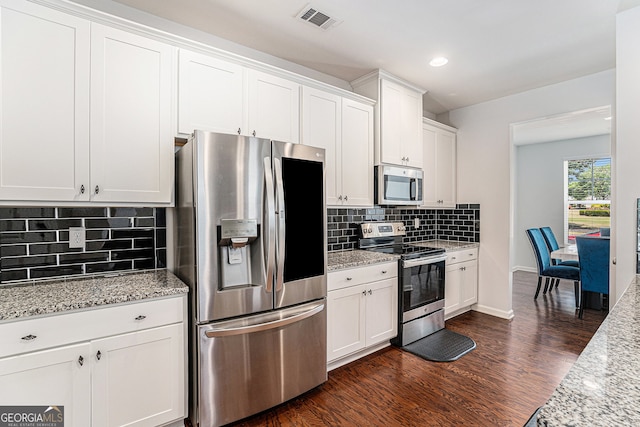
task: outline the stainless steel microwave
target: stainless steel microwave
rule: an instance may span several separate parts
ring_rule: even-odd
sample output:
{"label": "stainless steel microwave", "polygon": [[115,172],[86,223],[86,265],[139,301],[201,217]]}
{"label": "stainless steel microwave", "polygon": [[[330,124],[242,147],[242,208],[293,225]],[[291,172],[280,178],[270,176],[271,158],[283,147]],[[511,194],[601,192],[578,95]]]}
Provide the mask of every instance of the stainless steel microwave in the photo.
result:
{"label": "stainless steel microwave", "polygon": [[374,181],[375,199],[375,203],[379,205],[422,205],[423,171],[418,169],[397,166],[383,165],[375,166],[375,177]]}

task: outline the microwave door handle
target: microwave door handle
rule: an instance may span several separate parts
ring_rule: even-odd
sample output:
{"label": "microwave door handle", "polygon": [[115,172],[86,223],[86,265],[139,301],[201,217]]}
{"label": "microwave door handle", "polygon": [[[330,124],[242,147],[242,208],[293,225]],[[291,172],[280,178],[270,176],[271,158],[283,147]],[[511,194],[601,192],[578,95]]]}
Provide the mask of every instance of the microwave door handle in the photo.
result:
{"label": "microwave door handle", "polygon": [[285,219],[285,204],[283,183],[281,162],[279,158],[274,158],[274,171],[276,186],[276,194],[277,200],[276,204],[277,226],[277,238],[276,245],[277,251],[276,258],[277,262],[276,271],[276,292],[281,291],[283,286],[283,277],[285,254],[286,223]]}
{"label": "microwave door handle", "polygon": [[266,205],[263,210],[264,219],[262,224],[266,224],[266,240],[263,236],[263,255],[265,259],[265,264],[263,269],[265,276],[264,278],[265,282],[266,292],[271,293],[273,290],[273,282],[275,259],[275,207],[274,182],[270,157],[263,158],[264,167],[265,193]]}
{"label": "microwave door handle", "polygon": [[410,181],[410,200],[416,200],[417,198],[417,181],[415,178],[411,178]]}

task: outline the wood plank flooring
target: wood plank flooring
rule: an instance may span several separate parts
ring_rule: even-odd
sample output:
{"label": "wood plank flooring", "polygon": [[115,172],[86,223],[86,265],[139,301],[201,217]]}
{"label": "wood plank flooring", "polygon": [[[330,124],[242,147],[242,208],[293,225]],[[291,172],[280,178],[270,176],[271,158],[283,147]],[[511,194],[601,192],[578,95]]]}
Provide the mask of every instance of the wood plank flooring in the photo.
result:
{"label": "wood plank flooring", "polygon": [[568,371],[605,316],[604,312],[585,310],[584,320],[577,319],[572,282],[564,281],[549,294],[533,299],[537,277],[534,273],[518,272],[514,274],[513,299],[514,318],[510,321],[475,312],[468,312],[446,322],[446,328],[471,337],[477,342],[477,348],[457,361],[449,363],[429,362],[394,347],[387,348],[330,372],[326,383],[296,399],[235,424],[239,427],[274,426],[522,426],[533,412],[546,401]]}

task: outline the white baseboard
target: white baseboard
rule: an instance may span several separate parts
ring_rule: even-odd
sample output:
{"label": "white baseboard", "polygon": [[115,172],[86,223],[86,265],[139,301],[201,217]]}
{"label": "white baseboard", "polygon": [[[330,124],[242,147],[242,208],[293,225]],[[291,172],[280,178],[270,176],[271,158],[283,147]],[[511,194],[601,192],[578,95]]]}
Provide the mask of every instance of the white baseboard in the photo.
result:
{"label": "white baseboard", "polygon": [[475,305],[473,308],[474,310],[482,313],[509,320],[513,318],[514,314],[513,310],[506,311],[500,310],[495,309],[491,307],[480,305]]}
{"label": "white baseboard", "polygon": [[388,340],[383,342],[364,349],[360,351],[329,362],[327,366],[327,371],[330,371],[334,369],[352,362],[365,356],[375,352],[383,348],[390,346],[390,341]]}
{"label": "white baseboard", "polygon": [[537,273],[537,269],[536,267],[520,266],[515,266],[512,268],[512,272],[519,271],[523,271],[528,272]]}

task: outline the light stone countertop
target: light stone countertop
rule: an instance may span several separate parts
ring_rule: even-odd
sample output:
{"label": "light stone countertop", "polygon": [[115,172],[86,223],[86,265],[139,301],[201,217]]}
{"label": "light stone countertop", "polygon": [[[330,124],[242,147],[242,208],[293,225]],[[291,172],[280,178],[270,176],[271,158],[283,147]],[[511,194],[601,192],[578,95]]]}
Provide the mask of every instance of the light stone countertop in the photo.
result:
{"label": "light stone countertop", "polygon": [[[352,250],[328,252],[328,272],[385,262],[394,261],[399,259],[399,255],[388,254],[356,249]],[[428,240],[419,242],[411,242],[413,245],[443,248],[447,251],[454,251],[474,247],[478,247],[480,243],[468,242],[462,242],[439,240]]]}
{"label": "light stone countertop", "polygon": [[39,315],[53,314],[67,311],[173,295],[187,293],[189,288],[174,275],[166,270],[155,270],[142,272],[122,273],[118,275],[100,276],[62,280],[36,281],[0,286],[0,321],[12,320]]}
{"label": "light stone countertop", "polygon": [[399,255],[387,254],[357,249],[353,250],[328,252],[327,257],[327,268],[328,272],[368,265],[385,262],[389,262],[398,261]]}
{"label": "light stone countertop", "polygon": [[605,319],[577,360],[550,398],[540,410],[537,417],[537,426],[587,426],[592,427],[603,426],[640,426],[640,330],[637,323],[640,318],[640,281],[637,276]]}

